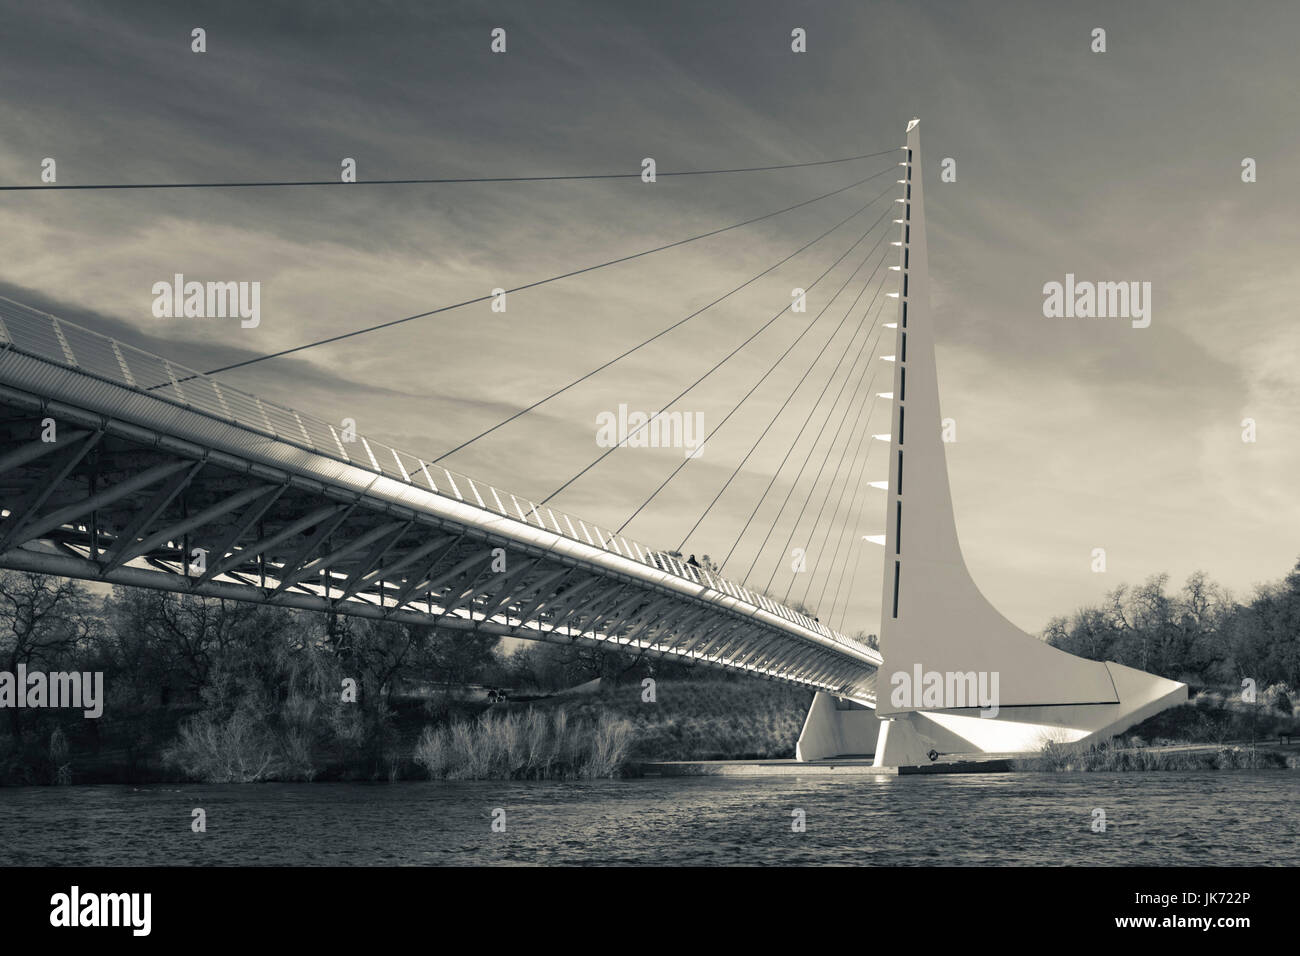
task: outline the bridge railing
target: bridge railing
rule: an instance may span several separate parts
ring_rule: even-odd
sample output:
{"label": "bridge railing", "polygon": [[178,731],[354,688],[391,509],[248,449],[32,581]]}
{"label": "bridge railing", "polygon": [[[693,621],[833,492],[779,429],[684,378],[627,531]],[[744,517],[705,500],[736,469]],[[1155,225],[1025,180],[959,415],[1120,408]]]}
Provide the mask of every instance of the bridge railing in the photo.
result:
{"label": "bridge railing", "polygon": [[666,552],[656,550],[561,511],[533,502],[361,435],[346,434],[332,424],[224,384],[203,373],[0,296],[0,355],[11,349],[56,365],[73,368],[95,377],[304,449],[574,540],[631,559],[730,596],[803,627],[837,643],[875,656],[875,650],[781,603]]}

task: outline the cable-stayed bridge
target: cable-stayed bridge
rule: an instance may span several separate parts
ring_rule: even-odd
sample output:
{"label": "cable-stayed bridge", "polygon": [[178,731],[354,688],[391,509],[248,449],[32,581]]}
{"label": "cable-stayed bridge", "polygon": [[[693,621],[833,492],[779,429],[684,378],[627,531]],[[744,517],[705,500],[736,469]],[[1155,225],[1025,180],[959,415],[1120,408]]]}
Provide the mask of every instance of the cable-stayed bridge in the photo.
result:
{"label": "cable-stayed bridge", "polygon": [[[929,308],[918,136],[914,120],[905,147],[833,162],[885,157],[887,167],[836,190],[721,228],[509,290],[529,289],[747,226],[849,192],[893,171],[901,177],[781,260],[687,316],[436,458],[421,457],[235,388],[217,377],[228,371],[487,300],[483,296],[201,373],[16,302],[0,301],[0,567],[155,589],[561,643],[616,647],[792,683],[819,691],[799,744],[801,759],[875,751],[877,762],[920,763],[925,753],[1031,750],[1047,732],[1073,740],[1119,730],[1187,694],[1185,686],[1115,665],[1072,658],[1017,630],[985,602],[966,571],[956,539],[942,443]],[[656,412],[545,497],[520,495],[452,471],[441,462],[688,322],[857,220],[875,218],[825,269],[802,283],[806,295],[847,261],[846,276],[782,352],[703,439],[710,440],[780,367],[852,286],[861,286],[792,388],[688,533],[684,545],[779,421],[795,436],[720,567],[725,571],[746,535],[765,533],[740,581],[627,537],[623,532],[689,464],[689,455],[613,530],[561,511],[550,502],[666,413]],[[970,702],[876,700],[882,653],[896,666],[1002,673],[1001,716],[987,721]],[[842,632],[865,538],[885,547],[880,651]],[[794,543],[808,558],[802,601],[813,605],[814,617],[791,606],[794,578],[780,600],[769,595]],[[796,307],[791,301],[660,409],[670,409]],[[776,515],[762,510],[804,435],[817,429]],[[803,421],[783,420],[803,388],[824,382]],[[887,480],[866,480],[871,448],[888,449]],[[784,541],[777,529],[806,474],[811,476]],[[777,561],[765,585],[749,584],[763,558]],[[888,433],[873,434],[870,422],[875,408],[889,415]],[[752,172],[742,168],[681,175]]]}
{"label": "cable-stayed bridge", "polygon": [[[754,591],[582,519],[470,478],[360,435],[348,442],[335,426],[222,384],[215,379],[4,299],[0,304],[0,398],[6,417],[0,472],[6,510],[0,523],[0,563],[7,567],[138,586],[544,640],[612,645],[760,674],[869,701],[879,656],[872,648]],[[41,439],[51,423],[54,441]]]}

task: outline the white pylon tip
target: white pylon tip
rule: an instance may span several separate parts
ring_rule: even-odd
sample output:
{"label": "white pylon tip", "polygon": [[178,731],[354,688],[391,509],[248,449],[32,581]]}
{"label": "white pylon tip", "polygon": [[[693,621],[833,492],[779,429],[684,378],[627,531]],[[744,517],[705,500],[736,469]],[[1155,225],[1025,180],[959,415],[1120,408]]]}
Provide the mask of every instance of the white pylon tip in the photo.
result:
{"label": "white pylon tip", "polygon": [[914,117],[908,124],[905,132],[911,132],[920,122],[919,118]]}
{"label": "white pylon tip", "polygon": [[882,490],[888,490],[888,481],[873,481],[869,483],[870,487]]}
{"label": "white pylon tip", "polygon": [[864,535],[862,539],[878,545],[885,546],[885,535]]}

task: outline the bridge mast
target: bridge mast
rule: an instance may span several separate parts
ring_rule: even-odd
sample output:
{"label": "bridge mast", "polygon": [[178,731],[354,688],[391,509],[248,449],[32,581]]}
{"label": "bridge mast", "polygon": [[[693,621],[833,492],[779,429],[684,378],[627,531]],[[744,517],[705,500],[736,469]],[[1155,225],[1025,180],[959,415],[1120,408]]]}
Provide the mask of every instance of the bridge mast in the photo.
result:
{"label": "bridge mast", "polygon": [[[919,121],[914,118],[907,127],[900,229],[900,278],[895,344],[880,641],[884,661],[877,674],[875,712],[847,709],[819,692],[810,711],[796,753],[802,759],[872,752],[877,766],[929,763],[931,753],[1006,753],[1038,750],[1047,740],[1078,741],[1117,734],[1147,716],[1186,699],[1186,685],[1109,662],[1085,660],[1059,650],[1016,627],[985,599],[968,572],[957,537],[943,438],[930,301]],[[918,685],[939,681],[938,700]]]}

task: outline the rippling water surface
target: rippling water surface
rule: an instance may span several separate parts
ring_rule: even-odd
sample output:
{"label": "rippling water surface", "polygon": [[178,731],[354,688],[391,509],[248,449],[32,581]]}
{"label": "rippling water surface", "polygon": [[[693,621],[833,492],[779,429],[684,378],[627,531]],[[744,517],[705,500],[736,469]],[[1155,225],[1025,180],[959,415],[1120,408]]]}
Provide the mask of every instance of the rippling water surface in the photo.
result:
{"label": "rippling water surface", "polygon": [[[715,865],[831,864],[918,865],[1295,864],[1298,855],[1300,774],[1276,771],[1224,773],[1024,774],[833,778],[654,778],[583,783],[522,782],[25,788],[0,790],[0,865],[313,864],[345,865],[586,864]],[[198,806],[207,811],[207,833],[191,833],[191,811]],[[1106,833],[1091,832],[1094,807],[1106,810]],[[506,810],[506,833],[491,832],[495,808]],[[791,832],[794,809],[806,814],[806,833]]]}

